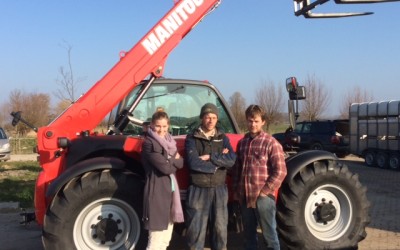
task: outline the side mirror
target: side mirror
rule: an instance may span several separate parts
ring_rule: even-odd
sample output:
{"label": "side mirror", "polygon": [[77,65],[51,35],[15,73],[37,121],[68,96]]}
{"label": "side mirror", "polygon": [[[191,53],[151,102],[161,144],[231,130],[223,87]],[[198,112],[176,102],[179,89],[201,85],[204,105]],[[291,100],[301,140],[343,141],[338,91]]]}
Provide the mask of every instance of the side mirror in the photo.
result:
{"label": "side mirror", "polygon": [[290,77],[286,79],[286,90],[287,90],[289,94],[288,107],[289,121],[290,125],[289,130],[293,130],[296,126],[296,120],[297,120],[299,116],[298,107],[298,100],[302,100],[306,98],[305,87],[303,86],[299,86],[296,77]]}
{"label": "side mirror", "polygon": [[296,77],[290,77],[286,79],[286,88],[289,93],[289,99],[292,100],[301,100],[306,99],[305,87],[303,86],[299,86],[297,81]]}
{"label": "side mirror", "polygon": [[298,87],[298,83],[296,77],[290,77],[286,79],[286,89],[289,93],[295,91],[296,91],[297,87]]}
{"label": "side mirror", "polygon": [[306,99],[305,87],[303,86],[297,86],[299,87],[295,90],[297,91],[289,92],[289,99],[292,100],[301,100]]}

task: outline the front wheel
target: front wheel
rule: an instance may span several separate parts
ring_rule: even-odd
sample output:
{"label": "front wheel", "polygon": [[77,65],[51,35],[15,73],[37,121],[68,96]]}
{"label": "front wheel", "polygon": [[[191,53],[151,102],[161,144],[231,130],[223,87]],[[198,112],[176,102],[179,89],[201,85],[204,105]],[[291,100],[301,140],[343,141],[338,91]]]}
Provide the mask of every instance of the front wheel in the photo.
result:
{"label": "front wheel", "polygon": [[46,249],[141,249],[146,242],[146,238],[141,221],[143,198],[143,183],[139,178],[128,172],[122,172],[107,170],[91,172],[85,174],[70,181],[54,198],[47,212],[44,220],[43,237],[43,242]]}
{"label": "front wheel", "polygon": [[303,168],[293,179],[286,182],[282,185],[279,196],[277,213],[278,229],[283,248],[294,249],[356,249],[359,241],[363,240],[366,236],[365,227],[370,221],[368,210],[370,205],[366,196],[366,190],[359,181],[357,175],[353,175],[346,166],[337,161],[327,160],[311,163]]}

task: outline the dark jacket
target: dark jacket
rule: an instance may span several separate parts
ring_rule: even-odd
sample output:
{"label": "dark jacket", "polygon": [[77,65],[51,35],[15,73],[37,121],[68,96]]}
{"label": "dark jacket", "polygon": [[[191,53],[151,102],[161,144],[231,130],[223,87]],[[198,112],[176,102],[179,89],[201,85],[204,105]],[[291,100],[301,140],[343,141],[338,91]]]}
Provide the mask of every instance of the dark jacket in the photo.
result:
{"label": "dark jacket", "polygon": [[[200,129],[196,129],[191,134],[187,135],[185,143],[185,159],[190,171],[190,184],[200,187],[214,187],[224,185],[226,180],[226,175],[227,169],[232,167],[235,161],[236,156],[228,138],[222,131],[217,129],[215,136],[209,139],[204,136]],[[210,154],[210,161],[204,161],[199,158],[200,155]],[[226,148],[230,151],[226,154],[221,153],[224,148]]]}
{"label": "dark jacket", "polygon": [[172,199],[172,194],[170,174],[174,173],[179,169],[183,167],[183,158],[175,159],[175,157],[168,158],[168,154],[157,141],[149,136],[146,137],[142,145],[142,161],[146,174],[146,181],[144,190],[143,213],[143,220],[145,229],[157,231],[167,229],[170,218],[170,214]]}

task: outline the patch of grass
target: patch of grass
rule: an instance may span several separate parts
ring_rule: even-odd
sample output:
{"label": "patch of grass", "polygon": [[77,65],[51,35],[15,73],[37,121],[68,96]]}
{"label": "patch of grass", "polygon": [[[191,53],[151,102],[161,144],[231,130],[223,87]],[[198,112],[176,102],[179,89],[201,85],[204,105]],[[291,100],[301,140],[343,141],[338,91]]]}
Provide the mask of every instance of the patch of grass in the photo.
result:
{"label": "patch of grass", "polygon": [[36,179],[41,168],[40,167],[38,162],[31,161],[21,162],[10,162],[0,163],[0,201],[5,202],[13,201],[14,202],[20,202],[20,208],[29,208],[33,207],[34,190]]}
{"label": "patch of grass", "polygon": [[29,181],[17,180],[4,179],[0,184],[0,201],[6,202],[9,201],[16,201],[20,202],[20,208],[29,208],[33,207],[33,203],[34,191],[35,181],[33,180]]}

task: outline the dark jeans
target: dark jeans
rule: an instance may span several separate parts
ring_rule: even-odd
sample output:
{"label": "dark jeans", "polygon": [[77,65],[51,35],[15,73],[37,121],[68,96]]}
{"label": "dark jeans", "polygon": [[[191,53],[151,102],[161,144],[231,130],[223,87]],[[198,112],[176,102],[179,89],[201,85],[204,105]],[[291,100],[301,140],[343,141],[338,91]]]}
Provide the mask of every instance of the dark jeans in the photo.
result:
{"label": "dark jeans", "polygon": [[192,250],[204,250],[205,239],[207,231],[207,224],[209,223],[208,227],[210,235],[211,250],[221,250],[227,248],[227,235],[228,213],[227,205],[228,199],[228,191],[226,185],[219,186],[214,188],[204,188],[191,185],[189,186],[186,204],[186,216],[185,221],[187,229],[186,233],[187,243],[188,247]]}
{"label": "dark jeans", "polygon": [[276,207],[275,200],[267,196],[263,197],[259,196],[256,204],[256,208],[247,208],[246,202],[242,202],[241,211],[242,209],[242,218],[244,226],[245,240],[245,250],[254,250],[258,249],[257,227],[259,223],[262,231],[263,238],[269,249],[279,250],[280,248],[279,241],[276,229]]}

